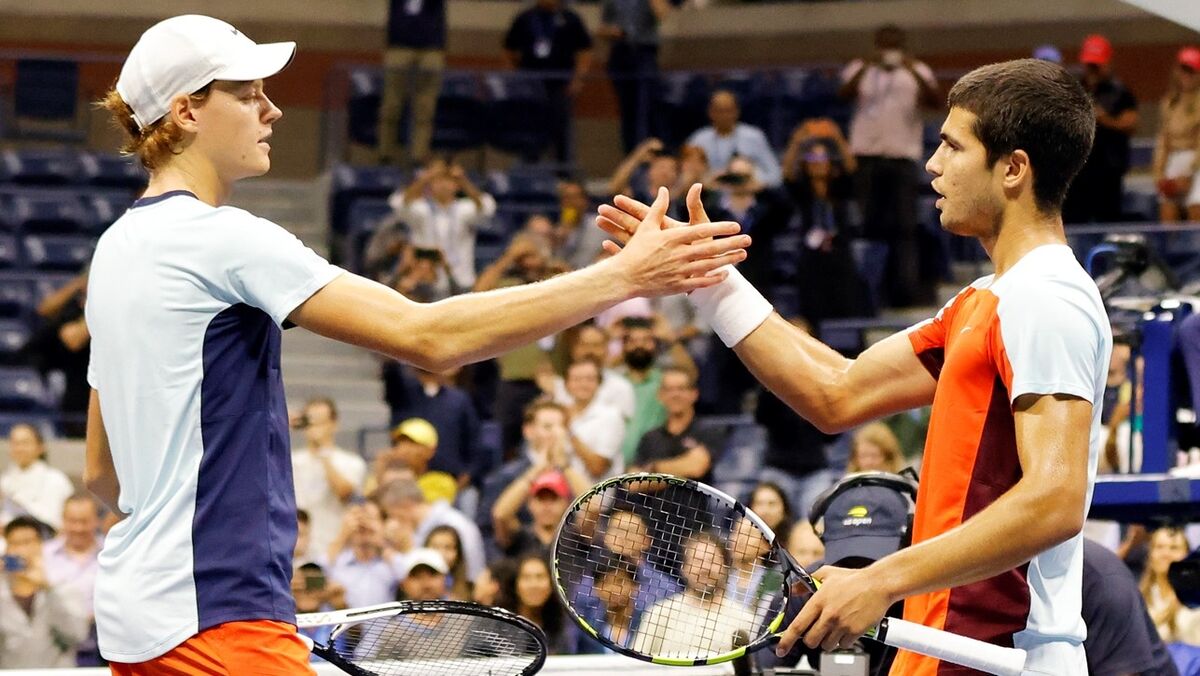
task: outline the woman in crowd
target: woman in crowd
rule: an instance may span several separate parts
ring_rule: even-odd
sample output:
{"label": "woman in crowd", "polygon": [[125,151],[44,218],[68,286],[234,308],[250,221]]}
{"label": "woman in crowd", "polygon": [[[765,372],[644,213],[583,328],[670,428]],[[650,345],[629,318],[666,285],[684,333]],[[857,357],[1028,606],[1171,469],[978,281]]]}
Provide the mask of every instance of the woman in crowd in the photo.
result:
{"label": "woman in crowd", "polygon": [[792,508],[781,487],[773,482],[762,481],[753,489],[749,503],[750,508],[756,514],[775,532],[777,539],[783,547],[787,547],[793,519]]}
{"label": "woman in crowd", "polygon": [[503,600],[504,590],[512,586],[516,573],[515,561],[507,558],[500,558],[492,561],[475,579],[472,586],[472,601],[487,606],[499,606]]}
{"label": "woman in crowd", "polygon": [[1168,578],[1169,565],[1186,557],[1190,548],[1183,531],[1177,528],[1158,528],[1151,536],[1147,561],[1139,586],[1149,612],[1164,643],[1181,642],[1200,646],[1200,612],[1183,606],[1179,600]]}
{"label": "woman in crowd", "polygon": [[0,526],[18,515],[28,515],[58,531],[62,526],[62,516],[64,504],[74,491],[70,479],[61,471],[48,464],[44,440],[40,431],[31,424],[20,423],[12,427],[9,434],[11,464],[0,476]]}
{"label": "woman in crowd", "polygon": [[1164,222],[1176,222],[1184,215],[1188,221],[1200,221],[1200,181],[1195,180],[1200,173],[1200,73],[1200,49],[1185,46],[1178,54],[1176,66],[1171,73],[1168,90],[1160,105],[1162,123],[1156,139],[1153,163],[1153,174],[1158,191],[1160,220]]}
{"label": "woman in crowd", "polygon": [[534,622],[544,631],[548,643],[549,653],[553,655],[574,654],[579,652],[581,642],[558,597],[552,590],[552,578],[548,563],[541,555],[530,553],[517,559],[516,576],[502,590],[501,606]]}
{"label": "woman in crowd", "polygon": [[471,584],[466,573],[465,564],[462,555],[462,544],[457,531],[452,526],[444,525],[433,528],[426,538],[424,546],[438,551],[446,562],[449,573],[446,577],[447,591],[447,599],[467,601],[472,600],[472,593]]}
{"label": "woman in crowd", "polygon": [[858,430],[853,437],[851,454],[846,473],[868,471],[883,471],[897,473],[903,468],[904,456],[895,434],[884,423],[876,422],[867,425]]}

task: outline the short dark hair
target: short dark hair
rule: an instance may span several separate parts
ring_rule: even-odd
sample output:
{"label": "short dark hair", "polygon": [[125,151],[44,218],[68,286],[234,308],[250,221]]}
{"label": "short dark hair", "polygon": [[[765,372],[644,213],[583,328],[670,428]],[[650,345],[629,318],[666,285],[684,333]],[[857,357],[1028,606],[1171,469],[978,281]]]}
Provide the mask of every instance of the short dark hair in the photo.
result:
{"label": "short dark hair", "polygon": [[45,540],[45,534],[44,532],[45,524],[33,517],[25,515],[21,515],[14,518],[5,525],[3,532],[6,539],[15,531],[23,528],[27,529],[31,529],[37,532],[39,539]]}
{"label": "short dark hair", "polygon": [[543,410],[555,410],[562,414],[564,420],[569,420],[569,411],[565,406],[548,397],[539,397],[529,404],[523,411],[523,424],[526,425],[533,423],[538,413]]}
{"label": "short dark hair", "polygon": [[974,131],[986,149],[988,166],[1019,148],[1028,154],[1033,168],[1033,187],[1036,204],[1041,211],[1051,213],[1060,211],[1070,183],[1082,167],[1090,152],[1095,132],[1095,115],[1092,101],[1077,79],[1056,63],[1034,59],[1020,59],[980,67],[963,76],[949,91],[948,105],[966,110],[977,116]]}

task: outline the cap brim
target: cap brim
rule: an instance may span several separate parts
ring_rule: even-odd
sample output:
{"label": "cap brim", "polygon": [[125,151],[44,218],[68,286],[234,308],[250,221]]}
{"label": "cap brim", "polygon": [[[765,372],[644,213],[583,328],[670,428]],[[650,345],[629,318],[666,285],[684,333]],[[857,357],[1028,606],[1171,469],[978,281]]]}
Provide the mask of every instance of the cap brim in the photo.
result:
{"label": "cap brim", "polygon": [[852,557],[864,558],[876,561],[899,550],[901,538],[897,536],[880,536],[858,535],[825,542],[825,560],[835,565],[840,561]]}
{"label": "cap brim", "polygon": [[282,42],[256,45],[246,50],[231,61],[229,65],[214,74],[213,80],[242,82],[268,78],[285,69],[293,60],[296,50],[296,42]]}

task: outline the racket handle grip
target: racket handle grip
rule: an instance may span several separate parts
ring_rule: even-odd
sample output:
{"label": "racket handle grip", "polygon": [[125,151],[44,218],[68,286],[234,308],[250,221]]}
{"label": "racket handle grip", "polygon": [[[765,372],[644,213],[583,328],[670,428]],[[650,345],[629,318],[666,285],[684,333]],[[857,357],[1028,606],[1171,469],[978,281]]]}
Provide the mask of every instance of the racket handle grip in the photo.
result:
{"label": "racket handle grip", "polygon": [[876,639],[890,646],[907,650],[1000,676],[1021,676],[1025,666],[1026,651],[1016,648],[1008,648],[896,618],[885,618],[876,632]]}

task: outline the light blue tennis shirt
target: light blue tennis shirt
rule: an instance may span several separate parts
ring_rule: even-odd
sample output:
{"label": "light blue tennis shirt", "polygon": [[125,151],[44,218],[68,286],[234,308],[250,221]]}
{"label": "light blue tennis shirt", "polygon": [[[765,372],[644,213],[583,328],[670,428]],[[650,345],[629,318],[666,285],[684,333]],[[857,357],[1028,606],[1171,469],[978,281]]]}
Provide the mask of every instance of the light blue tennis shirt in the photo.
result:
{"label": "light blue tennis shirt", "polygon": [[110,661],[137,663],[159,657],[198,632],[224,622],[263,619],[294,622],[295,609],[290,587],[297,524],[285,401],[280,369],[280,329],[289,313],[341,273],[283,228],[234,207],[212,207],[181,190],[137,201],[99,240],[89,276],[86,318],[92,337],[88,381],[99,393],[101,410],[121,489],[118,507],[129,516],[112,528],[99,555],[95,608],[100,651]]}

